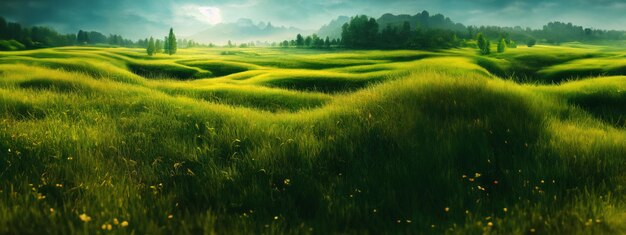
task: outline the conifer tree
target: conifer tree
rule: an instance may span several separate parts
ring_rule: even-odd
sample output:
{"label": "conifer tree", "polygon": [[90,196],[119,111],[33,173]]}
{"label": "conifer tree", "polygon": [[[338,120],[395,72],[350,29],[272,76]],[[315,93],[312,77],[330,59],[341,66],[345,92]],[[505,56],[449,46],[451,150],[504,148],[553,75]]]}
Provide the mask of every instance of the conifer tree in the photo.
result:
{"label": "conifer tree", "polygon": [[532,47],[535,46],[536,42],[536,39],[532,38],[527,41],[527,45],[528,47]]}
{"label": "conifer tree", "polygon": [[499,42],[497,46],[497,52],[500,53],[504,53],[507,46],[507,44],[504,38],[502,38]]}
{"label": "conifer tree", "polygon": [[153,56],[155,51],[155,43],[153,38],[151,37],[149,40],[147,48],[147,53],[149,56]]}
{"label": "conifer tree", "polygon": [[165,54],[169,54],[169,40],[167,36],[164,39],[163,47],[163,51]]}
{"label": "conifer tree", "polygon": [[477,46],[478,44],[480,54],[486,55],[490,54],[490,44],[489,40],[484,37],[482,33],[478,33],[477,36]]}
{"label": "conifer tree", "polygon": [[298,47],[302,47],[306,44],[305,43],[304,39],[301,34],[297,34],[296,41],[296,46]]}
{"label": "conifer tree", "polygon": [[168,54],[171,55],[175,54],[177,50],[177,41],[174,33],[173,32],[173,28],[170,28],[170,30],[167,43],[168,45]]}
{"label": "conifer tree", "polygon": [[156,39],[158,40],[155,40],[155,53],[161,53],[163,50],[163,43],[160,39]]}

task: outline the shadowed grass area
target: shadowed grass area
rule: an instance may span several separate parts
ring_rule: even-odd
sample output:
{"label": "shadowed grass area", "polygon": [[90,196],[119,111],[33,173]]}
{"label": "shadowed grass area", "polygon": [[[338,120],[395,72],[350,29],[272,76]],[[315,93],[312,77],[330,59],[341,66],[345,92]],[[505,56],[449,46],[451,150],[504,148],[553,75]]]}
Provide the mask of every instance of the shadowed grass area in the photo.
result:
{"label": "shadowed grass area", "polygon": [[503,54],[496,54],[491,57],[476,57],[476,63],[498,76],[512,78],[519,82],[541,83],[545,84],[558,83],[569,80],[578,79],[582,79],[587,77],[605,75],[626,75],[626,73],[623,56],[613,51],[601,50],[586,48],[581,46],[575,47],[566,47],[541,46],[530,48],[522,48],[514,50],[510,50]]}
{"label": "shadowed grass area", "polygon": [[330,96],[317,93],[310,93],[287,91],[279,89],[274,89],[255,86],[243,85],[225,85],[192,88],[173,85],[160,85],[157,89],[176,96],[183,96],[212,102],[263,110],[274,112],[286,111],[291,112],[307,109],[320,107],[331,100]]}
{"label": "shadowed grass area", "polygon": [[[626,76],[602,77],[544,85],[528,84],[498,78],[486,63],[505,71],[548,53],[555,54],[554,64],[536,63],[548,69],[592,59],[613,60],[620,50],[579,46],[511,49],[505,54],[481,58],[462,49],[438,52],[400,51],[334,51],[259,49],[181,49],[179,55],[144,57],[140,49],[72,47],[21,52],[0,52],[0,218],[0,233],[15,234],[47,233],[78,234],[110,233],[129,234],[259,234],[468,234],[485,233],[508,234],[572,234],[625,233],[624,168],[626,164],[626,130],[624,124]],[[70,56],[89,54],[80,60]]]}
{"label": "shadowed grass area", "polygon": [[317,91],[331,93],[352,91],[363,88],[371,84],[386,80],[392,77],[388,72],[376,72],[365,74],[361,74],[361,76],[355,76],[351,74],[301,70],[287,70],[283,71],[278,71],[246,80],[249,83],[259,84],[271,87],[276,87],[295,90],[310,91]]}
{"label": "shadowed grass area", "polygon": [[199,60],[197,61],[187,61],[181,62],[182,64],[199,68],[209,71],[215,76],[218,77],[229,75],[259,68],[260,67],[252,64],[239,63],[235,62],[217,61],[218,60],[210,61]]}
{"label": "shadowed grass area", "polygon": [[150,78],[171,78],[184,80],[189,79],[200,78],[204,78],[213,76],[212,72],[205,71],[195,68],[186,66],[171,64],[167,64],[163,63],[159,64],[151,63],[129,63],[127,65],[130,71],[134,73],[143,77]]}

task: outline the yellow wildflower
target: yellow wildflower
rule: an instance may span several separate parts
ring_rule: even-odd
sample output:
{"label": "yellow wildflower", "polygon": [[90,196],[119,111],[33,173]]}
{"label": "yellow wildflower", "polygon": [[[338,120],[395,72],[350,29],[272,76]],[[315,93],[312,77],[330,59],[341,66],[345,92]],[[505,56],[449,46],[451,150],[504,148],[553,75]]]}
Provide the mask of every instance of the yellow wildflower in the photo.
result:
{"label": "yellow wildflower", "polygon": [[84,213],[80,215],[79,216],[80,220],[84,222],[88,222],[91,221],[91,217]]}

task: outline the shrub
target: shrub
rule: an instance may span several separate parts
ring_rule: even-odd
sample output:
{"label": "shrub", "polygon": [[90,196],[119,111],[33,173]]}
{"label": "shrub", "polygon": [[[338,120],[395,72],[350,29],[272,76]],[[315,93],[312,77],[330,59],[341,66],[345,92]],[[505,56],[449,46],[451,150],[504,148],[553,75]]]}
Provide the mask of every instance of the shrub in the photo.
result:
{"label": "shrub", "polygon": [[25,46],[21,43],[15,40],[0,40],[0,51],[9,51],[24,50],[25,48]]}

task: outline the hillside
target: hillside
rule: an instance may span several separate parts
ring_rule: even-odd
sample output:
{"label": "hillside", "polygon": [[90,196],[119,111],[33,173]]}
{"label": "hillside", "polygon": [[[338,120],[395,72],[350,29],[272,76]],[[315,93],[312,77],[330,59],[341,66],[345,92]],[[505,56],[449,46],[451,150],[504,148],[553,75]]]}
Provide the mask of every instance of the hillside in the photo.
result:
{"label": "hillside", "polygon": [[[146,57],[143,49],[68,47],[18,52],[0,52],[0,173],[0,234],[35,233],[91,234],[105,232],[145,234],[266,233],[270,234],[387,233],[479,233],[520,234],[625,233],[626,211],[623,194],[626,147],[626,53],[619,47],[574,44],[563,46],[520,47],[491,57],[476,56],[475,50],[459,49],[436,52],[408,51],[320,51],[289,49],[181,49],[173,56]],[[518,71],[539,71],[517,78]]]}
{"label": "hillside", "polygon": [[350,21],[350,17],[345,16],[341,16],[336,19],[332,20],[328,24],[324,25],[318,30],[317,34],[322,38],[328,37],[336,39],[340,39],[341,38],[342,26]]}
{"label": "hillside", "polygon": [[291,38],[298,33],[303,34],[311,33],[307,30],[304,30],[292,27],[288,28],[283,26],[273,26],[270,22],[266,23],[262,22],[256,23],[249,19],[240,19],[236,22],[232,23],[221,23],[210,27],[187,38],[203,43],[216,43],[220,45],[226,45],[229,40],[235,43],[244,43],[261,41],[262,42],[272,42],[281,41],[287,38]]}

